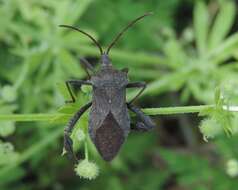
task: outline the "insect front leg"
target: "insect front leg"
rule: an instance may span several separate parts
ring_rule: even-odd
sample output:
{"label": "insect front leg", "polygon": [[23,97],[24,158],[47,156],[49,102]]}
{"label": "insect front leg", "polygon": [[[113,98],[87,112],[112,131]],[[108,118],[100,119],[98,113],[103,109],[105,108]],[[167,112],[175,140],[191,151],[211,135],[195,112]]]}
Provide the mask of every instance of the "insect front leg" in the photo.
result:
{"label": "insect front leg", "polygon": [[90,72],[95,73],[94,70],[93,66],[90,64],[92,63],[90,63],[84,58],[80,58],[80,63],[84,69],[87,74],[89,78],[91,77],[89,71],[92,71]]}
{"label": "insect front leg", "polygon": [[81,108],[78,112],[77,111],[71,119],[70,119],[68,124],[64,130],[64,148],[66,152],[67,154],[68,152],[69,158],[71,158],[73,157],[75,161],[77,161],[77,157],[76,156],[73,152],[73,148],[72,147],[73,143],[71,138],[70,137],[71,134],[73,129],[77,122],[83,114],[92,104],[92,102],[91,102],[87,104],[82,107]]}
{"label": "insect front leg", "polygon": [[142,93],[145,89],[146,87],[146,83],[142,82],[135,82],[127,84],[126,88],[141,88],[141,89],[138,93],[129,103],[130,104],[134,102]]}
{"label": "insect front leg", "polygon": [[67,88],[71,98],[71,100],[67,100],[66,103],[75,103],[75,98],[71,89],[71,86],[77,87],[79,88],[83,85],[92,85],[90,81],[76,80],[69,80],[65,82]]}
{"label": "insect front leg", "polygon": [[155,126],[154,122],[152,121],[150,117],[146,115],[137,107],[128,103],[127,105],[128,109],[135,113],[137,117],[138,117],[140,121],[136,123],[136,128],[133,128],[133,130],[143,131],[147,131],[153,129]]}

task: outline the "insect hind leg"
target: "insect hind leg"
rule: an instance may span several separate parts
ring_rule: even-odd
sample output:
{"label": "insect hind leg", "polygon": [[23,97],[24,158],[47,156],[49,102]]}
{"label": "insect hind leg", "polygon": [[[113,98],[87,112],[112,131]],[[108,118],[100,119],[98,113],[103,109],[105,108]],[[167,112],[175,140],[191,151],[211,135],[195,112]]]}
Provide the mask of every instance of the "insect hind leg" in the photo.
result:
{"label": "insect hind leg", "polygon": [[73,129],[77,122],[83,114],[92,104],[92,102],[89,102],[89,103],[85,105],[77,112],[74,115],[70,120],[68,124],[64,130],[64,149],[67,154],[68,152],[68,156],[71,160],[72,158],[76,161],[78,160],[76,156],[73,151],[73,142],[71,138],[70,137],[71,134]]}
{"label": "insect hind leg", "polygon": [[136,127],[131,130],[142,131],[148,131],[154,128],[155,128],[155,124],[154,123],[149,116],[145,115],[139,108],[129,103],[127,105],[128,109],[135,113],[137,117],[138,117],[140,121],[136,123]]}

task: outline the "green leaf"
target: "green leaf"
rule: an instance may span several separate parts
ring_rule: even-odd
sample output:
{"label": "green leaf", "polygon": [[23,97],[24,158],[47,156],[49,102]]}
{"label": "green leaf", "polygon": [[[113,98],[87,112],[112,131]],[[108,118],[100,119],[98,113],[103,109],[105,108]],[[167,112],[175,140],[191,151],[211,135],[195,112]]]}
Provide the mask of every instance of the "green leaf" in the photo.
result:
{"label": "green leaf", "polygon": [[231,28],[234,21],[236,12],[235,3],[231,1],[226,1],[223,3],[221,3],[220,10],[217,16],[216,17],[214,24],[211,30],[211,32],[209,36],[209,47],[210,51],[212,49],[221,43],[225,36],[227,35]]}
{"label": "green leaf", "polygon": [[81,68],[80,68],[78,60],[70,53],[67,51],[62,49],[57,58],[59,63],[61,66],[63,71],[67,73],[71,76],[74,77],[81,78],[84,74]]}
{"label": "green leaf", "polygon": [[30,20],[32,17],[33,12],[32,9],[32,3],[28,1],[28,2],[26,1],[16,0],[17,5],[19,8],[19,12],[20,10],[21,16],[24,18],[22,19]]}
{"label": "green leaf", "polygon": [[218,86],[215,90],[215,94],[214,97],[216,106],[217,105],[219,104],[221,97],[221,90]]}
{"label": "green leaf", "polygon": [[207,38],[209,27],[209,16],[206,5],[203,0],[198,0],[200,1],[196,1],[194,12],[194,22],[193,20],[196,43],[198,50],[200,56],[206,54],[207,45]]}
{"label": "green leaf", "polygon": [[219,64],[217,63],[221,63],[237,52],[238,42],[238,33],[236,33],[232,35],[224,41],[218,46],[211,51],[208,55],[208,58],[213,62]]}
{"label": "green leaf", "polygon": [[183,66],[187,57],[186,56],[185,52],[184,52],[180,43],[178,40],[172,38],[166,43],[164,49],[164,54],[165,52],[167,59],[168,57],[168,65],[174,69],[179,68]]}
{"label": "green leaf", "polygon": [[233,132],[233,128],[232,125],[233,121],[233,117],[234,117],[232,112],[227,111],[223,109],[216,109],[212,115],[223,128],[225,132],[228,135],[226,136],[231,136]]}
{"label": "green leaf", "polygon": [[91,4],[92,0],[87,0],[73,1],[63,0],[65,1],[58,2],[57,6],[55,6],[56,11],[55,16],[57,19],[58,24],[63,24],[74,25],[76,21],[80,19],[81,15],[82,16],[89,6]]}
{"label": "green leaf", "polygon": [[61,107],[60,108],[59,110],[58,108],[58,112],[61,113],[70,114],[74,113],[77,109],[76,105],[75,107],[74,104],[67,104]]}
{"label": "green leaf", "polygon": [[61,82],[59,83],[58,81],[57,85],[57,89],[63,97],[65,100],[69,100],[71,98],[66,86],[65,83]]}

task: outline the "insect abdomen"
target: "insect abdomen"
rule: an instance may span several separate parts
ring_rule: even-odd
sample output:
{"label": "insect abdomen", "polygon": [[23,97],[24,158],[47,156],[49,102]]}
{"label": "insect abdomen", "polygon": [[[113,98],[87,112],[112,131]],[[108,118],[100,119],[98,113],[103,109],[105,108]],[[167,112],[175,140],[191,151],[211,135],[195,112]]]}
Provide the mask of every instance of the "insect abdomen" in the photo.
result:
{"label": "insect abdomen", "polygon": [[95,145],[103,159],[107,161],[111,161],[117,154],[120,149],[120,148],[123,143],[125,138],[124,135],[123,131],[120,127],[118,123],[111,112],[109,112],[102,124],[96,131],[95,140]]}

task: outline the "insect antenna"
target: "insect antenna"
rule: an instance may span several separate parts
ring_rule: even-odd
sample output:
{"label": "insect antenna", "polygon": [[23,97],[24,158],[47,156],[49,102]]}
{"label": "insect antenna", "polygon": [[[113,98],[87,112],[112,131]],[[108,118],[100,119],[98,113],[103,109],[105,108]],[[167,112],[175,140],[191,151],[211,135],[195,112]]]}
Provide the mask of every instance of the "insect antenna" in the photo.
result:
{"label": "insect antenna", "polygon": [[85,35],[89,37],[99,49],[100,51],[101,56],[103,54],[103,50],[99,43],[98,44],[97,40],[95,40],[92,36],[85,32],[73,26],[65,25],[59,25],[59,27],[63,27],[72,29],[84,34]]}
{"label": "insect antenna", "polygon": [[135,19],[128,24],[120,33],[116,36],[112,42],[108,47],[106,51],[107,56],[108,55],[110,50],[115,44],[124,33],[133,25],[138,21],[147,16],[151,15],[152,13],[153,12],[149,12],[147,13],[146,13],[143,15]]}

